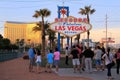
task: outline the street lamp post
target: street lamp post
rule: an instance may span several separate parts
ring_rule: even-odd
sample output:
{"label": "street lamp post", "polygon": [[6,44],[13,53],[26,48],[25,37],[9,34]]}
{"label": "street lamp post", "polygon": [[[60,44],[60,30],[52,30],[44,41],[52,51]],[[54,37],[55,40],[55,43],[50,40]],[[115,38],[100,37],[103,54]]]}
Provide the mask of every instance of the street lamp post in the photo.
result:
{"label": "street lamp post", "polygon": [[106,16],[106,51],[108,47],[108,43],[107,34],[108,30],[107,29],[107,13]]}

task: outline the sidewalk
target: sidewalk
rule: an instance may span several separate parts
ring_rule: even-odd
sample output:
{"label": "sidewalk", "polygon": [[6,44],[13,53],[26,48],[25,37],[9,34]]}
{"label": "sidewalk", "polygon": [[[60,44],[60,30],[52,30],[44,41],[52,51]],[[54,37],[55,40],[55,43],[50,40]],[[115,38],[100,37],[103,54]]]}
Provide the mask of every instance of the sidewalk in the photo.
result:
{"label": "sidewalk", "polygon": [[[94,68],[93,73],[89,74],[91,73],[84,72],[80,73],[79,72],[75,73],[73,73],[73,69],[71,68],[63,68],[62,70],[61,68],[58,74],[60,76],[68,76],[81,77],[89,78],[93,80],[107,80],[107,75],[106,77],[107,73],[107,70],[103,71],[99,71],[99,73],[97,70],[96,72]],[[117,75],[116,73],[116,69],[112,69],[112,76],[115,78],[112,80],[120,80],[120,75]]]}

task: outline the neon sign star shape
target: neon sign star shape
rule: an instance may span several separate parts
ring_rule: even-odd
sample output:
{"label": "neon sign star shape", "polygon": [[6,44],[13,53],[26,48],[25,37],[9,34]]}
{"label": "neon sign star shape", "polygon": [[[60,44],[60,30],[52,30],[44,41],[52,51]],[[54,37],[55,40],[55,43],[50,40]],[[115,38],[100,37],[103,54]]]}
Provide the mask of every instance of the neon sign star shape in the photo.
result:
{"label": "neon sign star shape", "polygon": [[67,10],[63,8],[60,10],[60,12],[63,16],[64,18],[64,16],[67,12]]}

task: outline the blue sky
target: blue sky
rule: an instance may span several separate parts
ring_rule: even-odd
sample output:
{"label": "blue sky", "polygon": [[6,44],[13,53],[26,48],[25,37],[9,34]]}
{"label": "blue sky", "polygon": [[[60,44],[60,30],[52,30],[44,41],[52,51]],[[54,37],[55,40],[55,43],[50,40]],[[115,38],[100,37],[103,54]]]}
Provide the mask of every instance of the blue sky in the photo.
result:
{"label": "blue sky", "polygon": [[88,6],[91,5],[91,8],[96,10],[96,12],[92,15],[90,15],[90,20],[93,27],[92,29],[104,29],[105,27],[106,15],[107,13],[108,28],[119,28],[120,24],[120,0],[4,0],[0,0],[0,33],[3,33],[4,28],[4,22],[7,21],[11,21],[28,22],[33,22],[41,20],[41,18],[36,19],[32,17],[36,10],[42,9],[45,8],[49,9],[51,12],[51,16],[45,19],[50,22],[54,21],[54,17],[55,19],[58,15],[57,14],[57,6],[62,6],[64,1],[64,6],[69,6],[70,13],[69,15],[77,17],[85,17],[85,16],[78,14],[80,8],[84,8],[84,6]]}

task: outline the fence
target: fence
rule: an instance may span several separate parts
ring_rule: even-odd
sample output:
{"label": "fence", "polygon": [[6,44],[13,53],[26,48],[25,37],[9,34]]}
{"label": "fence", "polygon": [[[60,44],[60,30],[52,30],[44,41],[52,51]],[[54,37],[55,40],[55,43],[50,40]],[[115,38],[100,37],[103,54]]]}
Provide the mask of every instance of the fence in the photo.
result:
{"label": "fence", "polygon": [[23,55],[21,54],[23,53],[9,51],[0,51],[0,62],[9,60],[17,58]]}

